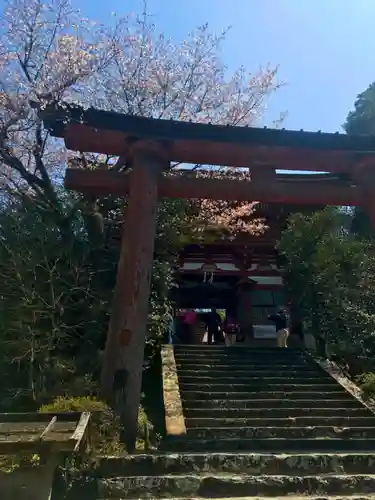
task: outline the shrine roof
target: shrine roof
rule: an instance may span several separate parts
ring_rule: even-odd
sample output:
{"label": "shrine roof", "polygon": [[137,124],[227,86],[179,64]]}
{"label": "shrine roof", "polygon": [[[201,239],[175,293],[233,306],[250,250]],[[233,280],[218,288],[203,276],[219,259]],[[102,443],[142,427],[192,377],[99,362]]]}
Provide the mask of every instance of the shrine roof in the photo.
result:
{"label": "shrine roof", "polygon": [[46,128],[56,137],[63,137],[68,148],[75,150],[117,155],[124,155],[132,141],[140,139],[162,141],[168,149],[171,161],[202,164],[247,167],[258,164],[268,164],[280,169],[288,169],[339,172],[347,171],[354,165],[369,157],[375,165],[375,138],[370,136],[350,136],[346,134],[298,131],[280,129],[217,125],[150,118],[64,104],[40,108],[40,114]]}

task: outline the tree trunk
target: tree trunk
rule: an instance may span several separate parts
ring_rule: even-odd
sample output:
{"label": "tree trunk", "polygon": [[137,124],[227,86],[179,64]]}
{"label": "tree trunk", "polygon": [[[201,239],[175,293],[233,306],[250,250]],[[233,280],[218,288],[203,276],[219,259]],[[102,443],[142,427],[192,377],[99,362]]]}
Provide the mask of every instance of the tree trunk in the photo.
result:
{"label": "tree trunk", "polygon": [[124,438],[129,449],[134,448],[136,439],[138,414],[140,400],[149,297],[156,225],[158,194],[158,179],[163,168],[167,163],[161,149],[154,144],[141,142],[135,144],[132,167],[128,205],[125,216],[124,225],[111,318],[106,342],[101,381],[101,387],[104,397],[112,403],[120,416],[124,427]]}

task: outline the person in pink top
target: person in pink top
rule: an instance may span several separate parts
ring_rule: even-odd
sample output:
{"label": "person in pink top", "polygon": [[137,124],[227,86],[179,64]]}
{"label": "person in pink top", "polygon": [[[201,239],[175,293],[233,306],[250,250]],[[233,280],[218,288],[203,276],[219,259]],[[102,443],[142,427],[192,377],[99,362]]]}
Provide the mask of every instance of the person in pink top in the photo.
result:
{"label": "person in pink top", "polygon": [[196,312],[192,310],[189,310],[185,313],[184,318],[184,322],[189,325],[193,325],[196,322],[197,316]]}
{"label": "person in pink top", "polygon": [[187,310],[185,314],[183,319],[184,323],[184,338],[186,342],[187,343],[191,343],[193,340],[193,328],[196,322],[197,318],[197,313],[193,310]]}

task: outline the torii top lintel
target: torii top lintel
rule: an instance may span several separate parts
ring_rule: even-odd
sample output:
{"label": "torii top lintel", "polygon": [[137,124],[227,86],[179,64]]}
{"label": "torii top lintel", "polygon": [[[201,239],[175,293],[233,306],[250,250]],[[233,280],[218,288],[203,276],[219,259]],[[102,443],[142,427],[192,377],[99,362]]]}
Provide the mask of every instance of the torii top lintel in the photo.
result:
{"label": "torii top lintel", "polygon": [[278,169],[335,172],[349,172],[357,165],[375,166],[375,138],[368,136],[349,136],[344,134],[296,131],[274,129],[217,125],[148,118],[74,106],[66,104],[48,106],[40,110],[41,117],[53,136],[64,138],[67,147],[72,150],[117,155],[126,155],[128,146],[135,140],[150,140],[162,142],[167,149],[170,161],[187,163],[241,167],[268,165]]}

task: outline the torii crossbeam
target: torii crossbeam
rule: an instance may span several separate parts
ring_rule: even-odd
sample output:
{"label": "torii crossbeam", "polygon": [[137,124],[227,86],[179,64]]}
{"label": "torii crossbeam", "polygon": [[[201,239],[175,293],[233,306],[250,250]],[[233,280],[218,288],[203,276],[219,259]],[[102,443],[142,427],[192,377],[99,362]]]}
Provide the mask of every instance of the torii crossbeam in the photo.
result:
{"label": "torii crossbeam", "polygon": [[[65,182],[66,187],[85,193],[104,195],[111,193],[128,197],[128,205],[125,217],[126,235],[122,240],[112,312],[107,338],[101,381],[103,394],[114,403],[122,417],[128,444],[133,447],[136,438],[138,410],[140,399],[142,372],[155,233],[158,196],[259,201],[271,203],[286,203],[328,205],[362,205],[368,210],[375,224],[375,139],[371,137],[353,137],[341,134],[317,133],[190,123],[139,117],[61,104],[40,109],[40,115],[53,136],[64,138],[67,148],[82,152],[94,152],[126,157],[132,167],[130,174],[101,171],[67,170]],[[177,162],[250,168],[252,182],[194,178],[188,173],[175,175],[169,171],[170,162]],[[275,170],[317,171],[329,173],[315,176],[299,175],[277,175]]]}

